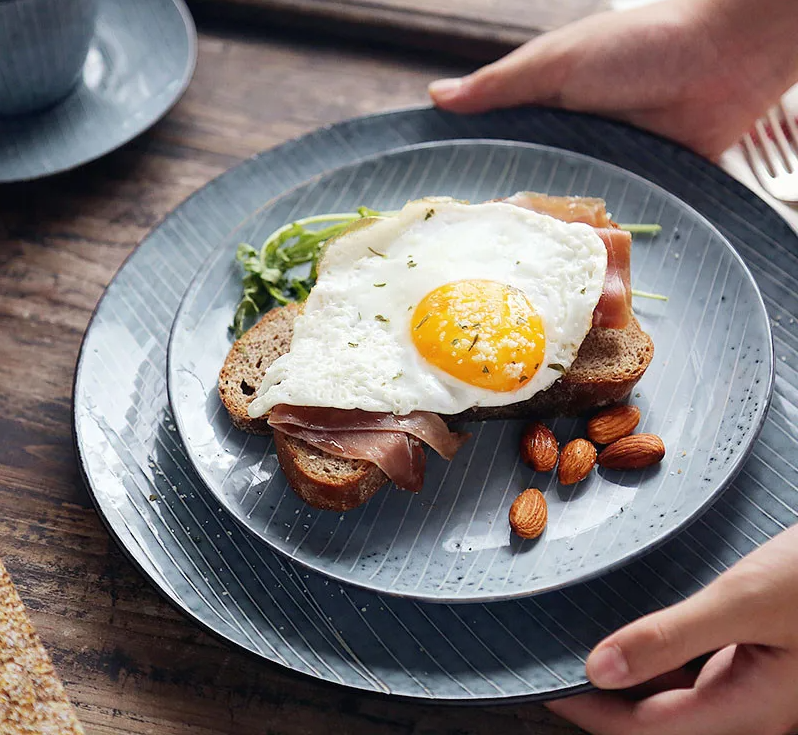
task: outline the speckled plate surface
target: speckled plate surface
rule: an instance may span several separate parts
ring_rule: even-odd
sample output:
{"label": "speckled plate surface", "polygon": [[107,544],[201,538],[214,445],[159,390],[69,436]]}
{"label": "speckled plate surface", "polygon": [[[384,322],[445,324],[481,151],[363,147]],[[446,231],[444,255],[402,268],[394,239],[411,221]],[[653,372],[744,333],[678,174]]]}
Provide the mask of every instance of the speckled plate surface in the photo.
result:
{"label": "speckled plate surface", "polygon": [[[75,434],[81,466],[100,515],[129,557],[169,600],[207,629],[266,660],[314,677],[366,691],[439,701],[492,702],[560,696],[585,689],[584,658],[602,636],[637,616],[683,599],[759,544],[795,522],[798,499],[798,373],[798,328],[791,320],[798,311],[798,238],[764,202],[711,164],[672,145],[625,126],[586,116],[538,109],[459,118],[424,109],[354,120],[330,127],[270,151],[231,170],[187,200],[146,239],[121,270],[100,303],[83,344],[75,382]],[[775,392],[764,428],[741,472],[707,512],[690,527],[640,559],[589,582],[532,597],[496,603],[455,605],[428,603],[377,594],[333,581],[277,554],[234,521],[193,470],[178,435],[166,396],[166,348],[171,324],[190,279],[236,225],[274,196],[320,173],[387,150],[428,141],[484,137],[535,142],[573,150],[615,163],[669,190],[715,224],[742,255],[761,288],[773,325],[777,357]]]}
{"label": "speckled plate surface", "polygon": [[[769,322],[755,281],[727,241],[697,212],[659,187],[608,163],[555,149],[501,142],[465,141],[421,146],[384,155],[317,177],[259,210],[227,238],[201,269],[176,316],[169,352],[168,385],[174,417],[190,459],[208,487],[230,513],[271,546],[318,572],[374,591],[440,602],[483,602],[538,593],[595,576],[639,555],[695,518],[729,482],[748,453],[763,421],[771,390],[772,353]],[[660,222],[662,235],[634,238],[632,284],[645,291],[669,295],[668,303],[638,299],[634,308],[643,327],[654,339],[655,358],[631,399],[642,411],[640,430],[660,434],[669,450],[665,462],[647,470],[626,473],[598,471],[577,486],[560,486],[554,473],[535,474],[519,461],[518,445],[523,421],[493,421],[467,425],[473,436],[450,464],[431,452],[423,490],[416,495],[388,486],[361,508],[342,514],[311,509],[289,489],[269,438],[249,436],[232,428],[216,389],[217,375],[233,340],[228,330],[241,290],[241,269],[233,257],[239,241],[259,246],[272,231],[298,217],[366,206],[387,211],[426,194],[482,201],[524,190],[603,196],[617,222]],[[549,522],[541,539],[524,542],[511,534],[507,520],[511,502],[525,487],[540,487],[548,502]],[[559,419],[551,424],[561,444],[585,433],[584,421]]]}
{"label": "speckled plate surface", "polygon": [[64,100],[48,110],[15,118],[0,118],[0,183],[35,179],[68,170],[98,158],[121,146],[147,129],[167,113],[182,95],[193,76],[197,53],[196,31],[190,14],[182,0],[100,0],[97,27],[78,87]]}

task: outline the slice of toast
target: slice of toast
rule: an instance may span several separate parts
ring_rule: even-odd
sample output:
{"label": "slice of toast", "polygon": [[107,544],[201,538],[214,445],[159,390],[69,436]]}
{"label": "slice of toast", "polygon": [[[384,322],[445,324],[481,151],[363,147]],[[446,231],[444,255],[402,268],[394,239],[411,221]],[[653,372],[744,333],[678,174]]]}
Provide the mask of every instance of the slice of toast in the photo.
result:
{"label": "slice of toast", "polygon": [[303,441],[275,430],[274,441],[279,463],[291,486],[303,501],[314,508],[342,512],[359,506],[372,497],[389,479],[376,465],[365,460],[353,460],[341,458],[319,450]]}
{"label": "slice of toast", "polygon": [[[388,482],[388,478],[376,465],[367,461],[340,458],[318,450],[301,440],[277,431],[274,435],[274,442],[280,465],[294,491],[309,505],[316,508],[341,512],[355,508],[365,502]],[[254,397],[267,367],[280,355],[288,351],[293,331],[293,321],[300,311],[300,304],[289,304],[269,311],[232,346],[220,374],[218,388],[220,397],[235,427],[249,433],[264,435],[273,433],[265,418],[252,419],[247,412],[248,405]]]}
{"label": "slice of toast", "polygon": [[248,405],[253,399],[269,365],[281,355],[288,352],[293,332],[293,321],[300,311],[300,304],[293,303],[285,306],[273,308],[235,342],[228,354],[219,376],[218,387],[220,397],[235,427],[246,432],[260,435],[272,433],[266,418],[253,419],[247,414]]}
{"label": "slice of toast", "polygon": [[50,658],[28,617],[24,606],[2,562],[0,562],[0,732],[4,735],[83,735],[84,731],[54,669]]}
{"label": "slice of toast", "polygon": [[[634,318],[624,330],[593,328],[586,337],[574,362],[566,375],[550,388],[526,401],[508,406],[473,409],[445,419],[451,422],[478,420],[582,415],[598,408],[625,400],[653,358],[653,342]],[[340,512],[356,507],[370,498],[389,479],[374,464],[363,460],[348,460],[332,456],[282,432],[274,432],[274,441],[280,465],[297,494],[312,507]],[[272,433],[265,417],[252,419],[246,411],[257,391],[267,367],[290,347],[294,319],[301,309],[298,304],[290,304],[268,312],[232,346],[219,376],[219,394],[235,427],[258,435]]]}

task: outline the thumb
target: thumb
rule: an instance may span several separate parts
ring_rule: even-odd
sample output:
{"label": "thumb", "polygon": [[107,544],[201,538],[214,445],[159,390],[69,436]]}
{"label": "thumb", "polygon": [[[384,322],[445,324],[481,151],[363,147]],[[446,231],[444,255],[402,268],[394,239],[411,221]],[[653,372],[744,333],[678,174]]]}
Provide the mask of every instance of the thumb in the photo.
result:
{"label": "thumb", "polygon": [[698,657],[736,643],[769,644],[762,617],[754,613],[761,609],[762,599],[760,590],[738,574],[736,579],[725,575],[703,590],[677,605],[639,619],[608,637],[593,650],[586,662],[586,672],[592,683],[601,688],[616,689],[631,687],[677,669]]}
{"label": "thumb", "polygon": [[459,113],[478,113],[493,109],[512,107],[525,104],[542,104],[555,102],[564,72],[564,67],[554,62],[552,45],[548,36],[541,36],[520,47],[503,58],[463,78],[437,80],[429,85],[429,93],[435,105],[449,111]]}

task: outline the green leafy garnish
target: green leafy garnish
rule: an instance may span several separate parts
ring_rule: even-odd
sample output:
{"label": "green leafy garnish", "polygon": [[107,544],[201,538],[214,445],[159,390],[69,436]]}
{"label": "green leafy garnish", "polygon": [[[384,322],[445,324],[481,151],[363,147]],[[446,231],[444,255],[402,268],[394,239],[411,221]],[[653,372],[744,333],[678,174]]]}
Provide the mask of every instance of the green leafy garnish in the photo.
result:
{"label": "green leafy garnish", "polygon": [[558,372],[562,375],[565,375],[567,371],[565,367],[558,363],[550,363],[547,367]]}
{"label": "green leafy garnish", "polygon": [[[322,245],[329,239],[339,235],[354,222],[365,218],[384,216],[379,212],[361,206],[355,213],[338,213],[318,215],[303,218],[280,228],[270,235],[259,250],[246,243],[239,244],[235,259],[243,266],[242,295],[236,309],[231,327],[237,339],[243,334],[247,320],[274,305],[305,300],[316,279],[316,267]],[[309,272],[303,277],[297,277],[292,269],[310,263]],[[321,228],[310,228],[311,225],[327,225]]]}
{"label": "green leafy garnish", "polygon": [[669,297],[661,294],[653,293],[632,289],[632,295],[636,297],[646,298],[655,300],[664,301],[668,301]]}
{"label": "green leafy garnish", "polygon": [[658,224],[619,224],[618,227],[623,230],[625,230],[633,234],[642,234],[655,235],[660,233],[662,229],[662,226]]}

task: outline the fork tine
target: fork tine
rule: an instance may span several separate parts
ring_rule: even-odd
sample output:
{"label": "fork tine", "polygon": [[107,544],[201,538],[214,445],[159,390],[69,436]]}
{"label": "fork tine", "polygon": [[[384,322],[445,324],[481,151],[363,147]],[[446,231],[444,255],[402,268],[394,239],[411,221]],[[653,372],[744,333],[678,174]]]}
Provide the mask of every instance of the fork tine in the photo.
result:
{"label": "fork tine", "polygon": [[743,137],[743,143],[749,158],[749,162],[753,170],[763,187],[768,188],[768,184],[773,177],[765,163],[750,133],[746,133]]}
{"label": "fork tine", "polygon": [[788,141],[784,134],[780,119],[777,113],[778,108],[772,108],[767,112],[769,122],[773,131],[773,133],[787,168],[790,172],[798,170],[798,155],[792,150]]}
{"label": "fork tine", "polygon": [[767,133],[763,120],[760,117],[755,124],[755,129],[765,162],[770,167],[771,175],[776,176],[787,172],[776,145]]}
{"label": "fork tine", "polygon": [[788,130],[792,138],[792,144],[795,149],[798,149],[798,126],[795,121],[795,115],[785,108],[782,101],[780,108],[786,122]]}

